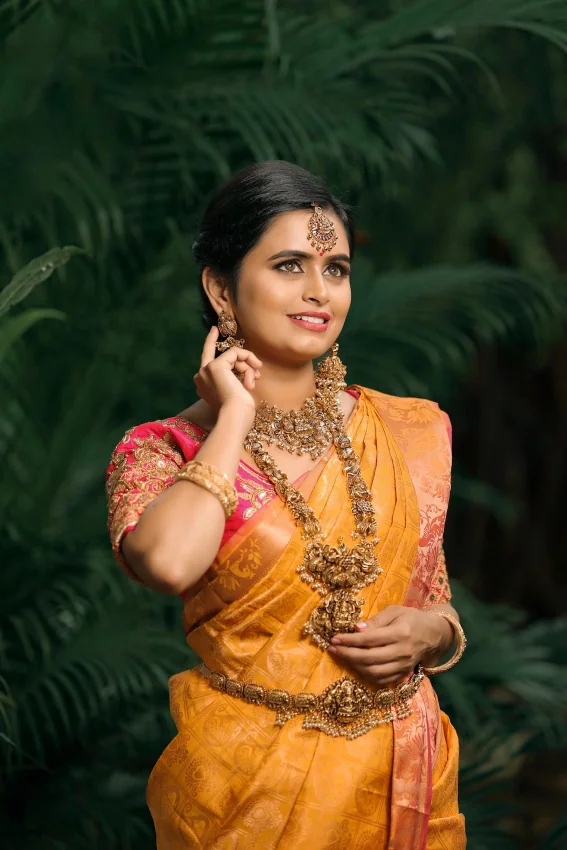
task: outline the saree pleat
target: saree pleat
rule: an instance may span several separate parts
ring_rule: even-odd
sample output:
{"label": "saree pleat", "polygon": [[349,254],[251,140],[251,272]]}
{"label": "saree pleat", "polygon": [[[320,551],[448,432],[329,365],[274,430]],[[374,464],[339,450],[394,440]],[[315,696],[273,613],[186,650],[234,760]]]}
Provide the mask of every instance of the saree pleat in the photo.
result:
{"label": "saree pleat", "polygon": [[[428,823],[438,799],[441,818],[456,816],[456,786],[446,765],[455,761],[455,743],[447,720],[441,727],[437,700],[427,679],[414,699],[414,713],[404,720],[378,726],[353,741],[303,728],[300,716],[277,728],[272,710],[243,702],[213,689],[197,670],[176,674],[170,681],[171,712],[179,732],[153,769],[148,786],[148,802],[156,825],[157,850],[178,850],[189,847],[239,850],[285,848],[296,850],[433,850],[438,846],[461,850],[463,843],[443,844],[443,826],[438,822],[439,845],[429,842]],[[302,635],[303,626],[321,598],[296,574],[306,545],[286,508],[276,500],[265,506],[224,545],[201,588],[184,603],[184,622],[188,643],[211,669],[241,680],[287,690],[320,693],[349,670]],[[370,484],[378,526],[378,558],[383,571],[375,583],[361,591],[366,619],[391,604],[402,604],[408,592],[420,542],[420,506],[410,471],[393,432],[378,411],[383,401],[362,390],[348,429],[365,480]],[[299,487],[320,521],[330,543],[349,538],[354,526],[341,463],[334,453],[304,477]],[[222,607],[223,592],[233,579],[240,581],[241,596]],[[443,767],[448,791],[434,795],[434,779]]]}

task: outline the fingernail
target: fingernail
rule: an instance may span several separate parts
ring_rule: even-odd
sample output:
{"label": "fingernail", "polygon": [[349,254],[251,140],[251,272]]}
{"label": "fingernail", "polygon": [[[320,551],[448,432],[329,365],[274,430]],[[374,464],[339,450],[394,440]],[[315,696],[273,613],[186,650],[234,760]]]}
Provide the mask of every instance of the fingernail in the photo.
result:
{"label": "fingernail", "polygon": [[357,629],[361,630],[365,630],[369,627],[368,626],[366,622],[360,622],[355,624]]}
{"label": "fingernail", "polygon": [[335,651],[336,653],[336,647],[331,644],[328,647],[328,652],[334,653]]}
{"label": "fingernail", "polygon": [[255,370],[255,375],[258,380],[260,377],[260,373],[258,369]]}
{"label": "fingernail", "polygon": [[335,636],[335,637],[332,638],[331,643],[332,644],[336,646],[341,644],[341,642],[339,638]]}

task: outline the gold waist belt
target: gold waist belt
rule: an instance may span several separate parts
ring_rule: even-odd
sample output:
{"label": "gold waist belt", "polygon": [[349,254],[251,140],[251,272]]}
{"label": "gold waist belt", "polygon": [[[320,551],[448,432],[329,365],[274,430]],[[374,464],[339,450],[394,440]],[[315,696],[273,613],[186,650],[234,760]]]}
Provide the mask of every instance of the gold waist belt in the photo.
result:
{"label": "gold waist belt", "polygon": [[409,716],[412,712],[411,700],[416,693],[424,677],[424,673],[420,665],[408,681],[394,687],[373,691],[352,678],[345,676],[328,686],[320,695],[306,692],[294,694],[282,689],[270,689],[256,683],[244,683],[218,672],[212,671],[203,663],[197,669],[217,690],[255,705],[263,705],[276,712],[275,724],[282,727],[289,719],[304,714],[303,729],[316,729],[334,737],[341,736],[351,739],[358,737],[376,726]]}

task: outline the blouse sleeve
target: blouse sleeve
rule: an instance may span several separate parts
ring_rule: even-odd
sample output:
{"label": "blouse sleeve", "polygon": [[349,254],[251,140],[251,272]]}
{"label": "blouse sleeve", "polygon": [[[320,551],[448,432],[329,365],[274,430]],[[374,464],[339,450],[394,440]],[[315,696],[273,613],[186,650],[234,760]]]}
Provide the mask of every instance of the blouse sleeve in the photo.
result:
{"label": "blouse sleeve", "polygon": [[157,422],[139,426],[128,431],[113,452],[106,475],[106,492],[108,507],[108,526],[113,552],[118,563],[131,578],[140,581],[125,561],[121,551],[121,545],[125,535],[134,529],[146,508],[155,498],[172,484],[179,469],[196,455],[200,447],[198,443],[184,439],[182,448],[172,430]]}
{"label": "blouse sleeve", "polygon": [[445,556],[443,546],[441,546],[435,571],[434,572],[425,604],[425,606],[438,605],[449,603],[452,597],[450,585],[447,572]]}
{"label": "blouse sleeve", "polygon": [[[433,574],[425,606],[446,604],[450,602],[452,595],[447,571],[445,555],[443,545],[441,545],[436,567]],[[452,446],[452,425],[449,416],[443,411],[441,411],[445,424],[448,436],[449,442]]]}

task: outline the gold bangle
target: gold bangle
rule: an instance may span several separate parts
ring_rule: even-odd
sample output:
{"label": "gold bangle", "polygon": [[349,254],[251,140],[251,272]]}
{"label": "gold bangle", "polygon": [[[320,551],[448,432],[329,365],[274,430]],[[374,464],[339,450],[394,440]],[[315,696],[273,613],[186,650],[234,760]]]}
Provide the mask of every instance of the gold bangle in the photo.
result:
{"label": "gold bangle", "polygon": [[466,637],[463,629],[459,621],[454,617],[444,612],[434,611],[436,612],[430,612],[447,620],[453,628],[457,642],[457,647],[452,657],[445,663],[441,665],[433,667],[423,667],[424,672],[428,675],[432,675],[442,673],[447,671],[456,665],[461,658],[465,650],[467,643]]}
{"label": "gold bangle", "polygon": [[220,500],[227,520],[236,511],[238,499],[235,487],[229,480],[227,476],[212,466],[198,461],[191,461],[183,466],[175,478],[175,482],[185,480],[189,481],[205,489]]}

